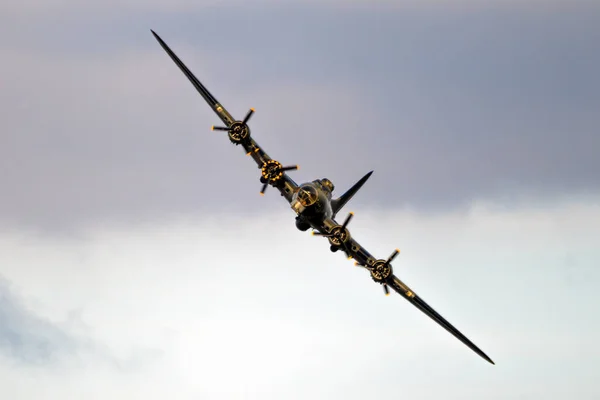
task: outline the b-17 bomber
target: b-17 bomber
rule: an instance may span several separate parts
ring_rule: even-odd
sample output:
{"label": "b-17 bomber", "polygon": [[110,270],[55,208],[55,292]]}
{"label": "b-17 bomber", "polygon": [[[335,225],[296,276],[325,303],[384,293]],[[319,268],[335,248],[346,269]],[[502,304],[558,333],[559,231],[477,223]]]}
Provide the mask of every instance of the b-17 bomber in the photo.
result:
{"label": "b-17 bomber", "polygon": [[354,239],[348,228],[353,216],[350,211],[340,224],[336,219],[338,214],[346,204],[368,180],[373,171],[369,172],[339,197],[333,197],[334,185],[330,180],[325,178],[298,185],[287,173],[299,168],[295,165],[286,166],[269,156],[252,137],[248,123],[255,110],[251,108],[242,120],[236,120],[217,100],[158,35],[151,29],[155,38],[221,120],[224,126],[213,126],[212,130],[225,132],[231,143],[241,147],[244,151],[256,164],[260,170],[261,194],[265,194],[266,190],[270,186],[279,191],[296,215],[295,220],[296,227],[302,232],[311,229],[314,235],[326,238],[332,252],[340,251],[350,259],[355,259],[355,265],[366,269],[373,281],[381,285],[386,295],[390,294],[390,287],[462,342],[480,356],[490,363],[495,364],[487,355],[438,313],[393,273],[392,262],[400,251],[396,249],[385,259],[376,258]]}

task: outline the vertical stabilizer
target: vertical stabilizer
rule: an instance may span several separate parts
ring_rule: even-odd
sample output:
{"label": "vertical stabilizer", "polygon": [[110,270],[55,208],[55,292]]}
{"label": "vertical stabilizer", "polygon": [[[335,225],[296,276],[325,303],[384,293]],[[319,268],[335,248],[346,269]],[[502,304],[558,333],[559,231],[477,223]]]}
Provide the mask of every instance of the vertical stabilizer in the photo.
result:
{"label": "vertical stabilizer", "polygon": [[336,215],[343,207],[358,191],[364,184],[369,178],[374,171],[370,171],[348,190],[338,198],[333,200],[331,203],[333,214],[334,219]]}

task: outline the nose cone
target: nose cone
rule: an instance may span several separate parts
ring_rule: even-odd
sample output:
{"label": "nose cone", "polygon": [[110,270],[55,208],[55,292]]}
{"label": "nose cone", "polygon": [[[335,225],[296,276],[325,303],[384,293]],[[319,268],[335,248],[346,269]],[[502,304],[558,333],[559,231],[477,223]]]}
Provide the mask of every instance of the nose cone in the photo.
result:
{"label": "nose cone", "polygon": [[304,207],[309,207],[316,203],[318,199],[318,192],[316,188],[310,184],[306,184],[301,186],[296,194],[296,198],[299,203]]}

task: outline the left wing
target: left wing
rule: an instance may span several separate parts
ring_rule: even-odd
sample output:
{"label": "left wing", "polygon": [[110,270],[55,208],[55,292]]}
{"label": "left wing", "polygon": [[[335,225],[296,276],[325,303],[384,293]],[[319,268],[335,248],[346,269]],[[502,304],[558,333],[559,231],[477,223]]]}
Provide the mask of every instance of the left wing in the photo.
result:
{"label": "left wing", "polygon": [[328,236],[331,244],[344,251],[347,255],[349,259],[356,259],[355,265],[363,267],[369,271],[374,281],[383,285],[386,295],[389,294],[388,286],[390,286],[403,297],[466,345],[472,350],[487,361],[495,365],[493,361],[481,350],[457,329],[431,307],[412,290],[397,277],[393,273],[391,262],[399,254],[399,250],[395,250],[387,260],[377,259],[373,256],[351,236],[347,226],[353,214],[350,212],[343,224],[339,224],[334,218],[327,218],[324,220],[323,227],[319,229],[319,236]]}
{"label": "left wing", "polygon": [[487,361],[495,365],[495,363],[481,350],[457,329],[431,307],[398,278],[393,274],[389,279],[388,284],[398,293],[445,329],[454,336]]}
{"label": "left wing", "polygon": [[[272,181],[273,185],[278,189],[283,197],[290,203],[293,194],[299,186],[284,172],[298,167],[283,167],[266,153],[250,135],[250,131],[247,123],[254,112],[254,109],[250,109],[244,120],[240,121],[234,119],[231,115],[217,100],[186,66],[162,39],[151,29],[152,33],[161,46],[189,80],[204,99],[226,126],[225,128],[217,128],[213,127],[214,130],[223,130],[229,133],[230,140],[236,144],[242,145],[247,155],[252,157],[252,158],[263,173],[263,177],[273,176]],[[263,182],[265,185],[271,182]],[[237,142],[233,140],[238,138]]]}

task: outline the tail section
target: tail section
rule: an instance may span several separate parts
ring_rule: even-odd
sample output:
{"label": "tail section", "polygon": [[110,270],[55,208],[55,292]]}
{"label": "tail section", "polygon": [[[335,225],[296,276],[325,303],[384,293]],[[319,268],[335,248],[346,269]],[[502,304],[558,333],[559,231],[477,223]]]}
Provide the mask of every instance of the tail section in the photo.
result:
{"label": "tail section", "polygon": [[369,178],[374,171],[370,171],[355,184],[347,191],[338,198],[331,201],[331,203],[333,214],[334,219],[336,215],[343,207],[358,191],[364,184]]}

